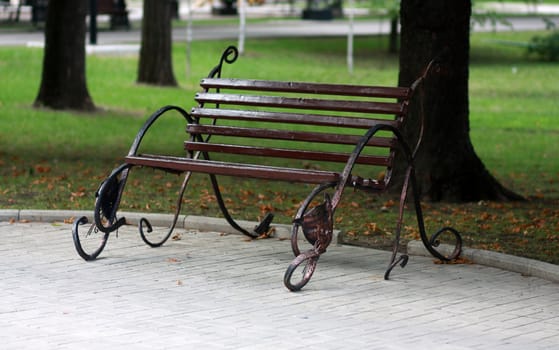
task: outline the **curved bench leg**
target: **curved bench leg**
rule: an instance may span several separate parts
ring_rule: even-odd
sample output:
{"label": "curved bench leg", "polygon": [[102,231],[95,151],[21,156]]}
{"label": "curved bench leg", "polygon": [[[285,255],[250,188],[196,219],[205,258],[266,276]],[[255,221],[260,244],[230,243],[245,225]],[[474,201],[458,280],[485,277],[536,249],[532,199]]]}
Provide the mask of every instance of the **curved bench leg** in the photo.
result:
{"label": "curved bench leg", "polygon": [[91,224],[87,232],[80,232],[80,226],[84,225],[88,223],[88,218],[84,216],[74,222],[72,229],[72,235],[75,248],[79,256],[83,258],[84,260],[89,261],[95,260],[103,250],[108,239],[109,233],[104,233],[99,231],[95,223]]}
{"label": "curved bench leg", "polygon": [[173,220],[171,226],[168,228],[167,233],[162,236],[156,235],[148,235],[153,232],[153,228],[150,222],[145,218],[141,218],[138,224],[138,229],[141,237],[144,242],[149,246],[153,248],[159,247],[165,243],[171,235],[175,228],[182,208],[182,204],[185,191],[190,179],[192,175],[192,172],[187,172],[184,178],[180,189],[178,198],[176,204],[176,208]]}
{"label": "curved bench leg", "polygon": [[[425,228],[421,206],[419,198],[416,194],[418,186],[417,185],[413,169],[412,169],[410,178],[414,195],[414,203],[421,239],[425,247],[431,255],[442,261],[446,262],[454,260],[458,258],[462,251],[462,238],[458,230],[451,227],[444,227],[435,232],[431,237],[427,237],[427,233]],[[451,240],[454,240],[454,248],[452,253],[448,255],[444,255],[436,249],[440,244],[440,238],[444,233],[448,233],[452,236]]]}
{"label": "curved bench leg", "polygon": [[384,275],[384,279],[388,280],[390,274],[394,267],[395,267],[399,264],[402,268],[406,266],[409,258],[405,253],[398,257],[398,255],[400,248],[400,243],[401,227],[402,227],[404,211],[407,198],[407,193],[409,185],[409,180],[411,173],[411,167],[408,167],[402,188],[400,199],[399,208],[398,220],[397,220],[395,232],[396,232],[395,237],[393,243],[392,255],[387,269]]}
{"label": "curved bench leg", "polygon": [[[409,166],[406,173],[406,177],[403,186],[400,201],[399,215],[396,230],[396,236],[393,245],[393,250],[391,260],[384,276],[384,280],[388,280],[392,269],[399,264],[404,268],[408,260],[408,255],[404,254],[398,257],[400,242],[401,227],[403,219],[403,213],[407,196],[407,192],[410,181],[412,187],[414,204],[420,237],[425,247],[432,256],[442,261],[452,261],[460,256],[462,248],[462,239],[460,233],[452,227],[443,227],[430,237],[428,237],[426,232],[420,200],[418,194],[418,188],[415,176],[415,172],[413,167]],[[440,238],[444,233],[449,233],[454,238],[454,251],[449,255],[444,255],[435,249],[440,245]]]}
{"label": "curved bench leg", "polygon": [[96,193],[96,197],[94,215],[94,221],[86,232],[80,231],[80,227],[88,223],[88,218],[84,216],[75,221],[72,228],[72,233],[75,249],[82,258],[87,261],[95,260],[104,249],[110,233],[115,231],[126,222],[125,218],[117,219],[116,215],[130,167],[129,165],[123,164],[112,171],[110,175],[102,182]]}
{"label": "curved bench leg", "polygon": [[220,209],[226,220],[233,228],[245,235],[252,238],[256,238],[266,233],[270,230],[270,226],[274,216],[273,213],[268,213],[260,223],[256,226],[252,232],[247,230],[243,228],[233,219],[228,210],[226,206],[220,191],[216,176],[214,174],[210,174],[211,183]]}
{"label": "curved bench leg", "polygon": [[[295,219],[293,224],[301,227],[306,237],[309,241],[314,243],[313,248],[297,255],[295,259],[291,262],[286,271],[284,277],[284,285],[291,291],[298,291],[309,282],[315,270],[319,256],[324,253],[331,242],[333,235],[333,216],[334,208],[329,195],[325,192],[324,200],[321,204],[314,207],[299,218]],[[300,280],[292,284],[293,273],[304,264]],[[322,191],[320,186],[312,192],[310,197],[314,197]],[[304,207],[308,207],[308,202],[305,201]]]}
{"label": "curved bench leg", "polygon": [[[315,270],[320,254],[313,250],[309,250],[297,256],[291,263],[288,267],[284,275],[284,285],[291,291],[298,291],[302,289],[310,280]],[[299,267],[302,267],[302,271],[300,273],[300,279],[297,279],[297,282],[292,282],[292,280],[294,273]]]}

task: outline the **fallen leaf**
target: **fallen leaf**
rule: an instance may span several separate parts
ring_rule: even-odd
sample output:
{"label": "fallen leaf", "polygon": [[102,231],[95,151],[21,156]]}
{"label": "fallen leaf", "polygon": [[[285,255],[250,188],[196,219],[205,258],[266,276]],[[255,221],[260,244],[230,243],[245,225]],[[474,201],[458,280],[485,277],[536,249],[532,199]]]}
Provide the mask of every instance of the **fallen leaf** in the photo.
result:
{"label": "fallen leaf", "polygon": [[393,200],[389,200],[384,203],[384,207],[389,208],[394,206],[395,205],[395,201]]}
{"label": "fallen leaf", "polygon": [[275,232],[275,228],[273,227],[271,227],[268,231],[263,233],[259,235],[256,239],[265,239],[272,238],[274,236]]}
{"label": "fallen leaf", "polygon": [[35,167],[34,168],[37,173],[49,173],[51,171],[51,167],[47,166],[39,165],[35,165]]}
{"label": "fallen leaf", "polygon": [[174,241],[177,241],[182,239],[182,237],[180,233],[175,233],[172,237],[171,239]]}

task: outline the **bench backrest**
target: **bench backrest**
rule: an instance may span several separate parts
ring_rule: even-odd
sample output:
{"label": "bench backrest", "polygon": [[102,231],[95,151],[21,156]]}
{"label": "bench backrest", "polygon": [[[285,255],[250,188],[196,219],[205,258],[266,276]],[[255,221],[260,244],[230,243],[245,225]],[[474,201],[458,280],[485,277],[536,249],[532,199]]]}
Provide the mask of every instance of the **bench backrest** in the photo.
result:
{"label": "bench backrest", "polygon": [[[335,182],[351,183],[354,187],[369,187],[382,190],[388,185],[395,153],[402,145],[402,138],[396,136],[404,121],[411,98],[437,60],[430,62],[420,77],[409,87],[371,86],[221,78],[223,63],[234,63],[238,56],[237,48],[230,46],[224,52],[219,63],[200,84],[203,89],[195,98],[199,105],[192,109],[187,130],[192,138],[184,143],[191,158],[216,158],[214,154],[223,154],[226,164],[205,164],[201,167],[192,171],[210,171],[217,174],[314,183]],[[408,143],[404,146],[406,157],[412,159],[420,144],[423,132],[423,114],[422,112],[419,136],[412,153]],[[280,167],[262,166],[272,159],[279,160]],[[379,166],[383,168],[375,170],[370,166]],[[231,166],[230,162],[243,163]]]}
{"label": "bench backrest", "polygon": [[[199,83],[204,90],[196,94],[197,106],[190,111],[193,122],[187,126],[187,130],[193,137],[185,143],[185,149],[191,153],[200,152],[225,154],[228,160],[238,154],[241,162],[261,164],[271,159],[292,159],[285,163],[294,168],[327,169],[325,163],[346,163],[360,140],[368,130],[380,124],[389,125],[397,129],[402,126],[414,88],[369,86],[221,78],[221,67]],[[361,186],[383,189],[388,184],[395,153],[398,146],[393,132],[381,134],[371,138],[355,162],[364,172],[352,177],[352,181],[359,179]],[[318,177],[315,182],[311,179],[295,178],[287,180],[320,183],[325,179]],[[340,173],[344,168],[338,164],[334,168]],[[383,169],[375,169],[370,167],[379,165]]]}

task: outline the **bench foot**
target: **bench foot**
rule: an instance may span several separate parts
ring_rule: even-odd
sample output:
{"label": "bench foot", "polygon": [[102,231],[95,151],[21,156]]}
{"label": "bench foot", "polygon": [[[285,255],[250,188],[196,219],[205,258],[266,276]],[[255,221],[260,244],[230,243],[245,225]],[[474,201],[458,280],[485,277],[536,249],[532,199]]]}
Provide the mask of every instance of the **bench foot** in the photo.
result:
{"label": "bench foot", "polygon": [[[180,189],[178,198],[176,204],[176,209],[173,221],[170,227],[168,228],[166,234],[165,232],[161,233],[160,231],[154,232],[153,228],[150,222],[145,218],[141,218],[138,225],[139,232],[142,239],[147,245],[153,248],[159,247],[165,243],[171,235],[175,228],[181,211],[184,194],[190,180],[192,174],[191,172],[187,172],[184,178]],[[146,227],[147,231],[143,229]]]}
{"label": "bench foot", "polygon": [[139,233],[143,241],[149,246],[153,248],[159,247],[165,243],[171,235],[174,229],[174,224],[168,229],[166,229],[162,232],[158,230],[154,231],[152,226],[150,222],[145,218],[141,218],[139,221],[138,226]]}
{"label": "bench foot", "polygon": [[87,231],[80,231],[80,226],[88,224],[88,218],[84,216],[74,222],[72,228],[72,235],[75,248],[78,253],[84,260],[89,261],[95,260],[97,257],[103,250],[108,239],[109,233],[101,232],[93,222]]}
{"label": "bench foot", "polygon": [[[421,234],[424,245],[429,252],[435,257],[442,261],[451,261],[456,259],[460,256],[462,249],[462,238],[459,232],[455,229],[451,227],[443,227],[434,234],[428,239],[427,239],[426,235]],[[436,249],[440,244],[440,237],[445,233],[449,234],[453,236],[454,242],[454,249],[452,253],[446,256],[437,251]]]}
{"label": "bench foot", "polygon": [[255,233],[259,236],[267,234],[270,231],[272,220],[273,222],[274,214],[270,212],[268,213],[267,213],[263,220],[254,228],[254,233]]}
{"label": "bench foot", "polygon": [[[300,209],[294,221],[294,233],[292,237],[292,248],[294,252],[298,251],[297,240],[297,231],[300,226],[308,242],[314,245],[312,248],[302,253],[298,254],[288,267],[284,276],[284,285],[291,291],[297,291],[304,287],[310,280],[315,269],[319,256],[324,253],[331,242],[333,235],[333,216],[334,208],[329,195],[325,191],[323,202],[307,211],[312,199],[325,190],[331,187],[331,184],[324,184],[316,187],[311,193]],[[294,272],[303,265],[300,281],[293,284],[291,280]]]}
{"label": "bench foot", "polygon": [[82,258],[87,261],[95,260],[99,254],[103,251],[110,233],[116,231],[122,226],[126,224],[126,219],[123,217],[117,219],[116,214],[119,205],[122,192],[125,185],[130,166],[125,163],[114,170],[102,183],[96,193],[95,208],[93,216],[94,221],[86,232],[80,230],[80,226],[87,224],[89,220],[84,216],[75,221],[72,228],[72,233],[75,249]]}
{"label": "bench foot", "polygon": [[[289,290],[294,292],[302,289],[310,280],[315,270],[320,254],[313,250],[309,250],[309,251],[299,254],[291,263],[288,267],[284,275],[284,284]],[[303,268],[300,271],[300,275],[298,274],[300,278],[296,283],[292,283],[293,273],[299,269],[299,268]]]}
{"label": "bench foot", "polygon": [[396,259],[390,263],[384,275],[384,280],[389,280],[389,276],[394,267],[398,265],[400,265],[402,269],[406,266],[409,259],[408,255],[403,254],[397,259]]}
{"label": "bench foot", "polygon": [[[429,237],[426,231],[421,204],[418,194],[419,193],[412,161],[410,160],[402,190],[400,199],[399,214],[396,229],[396,233],[393,245],[392,256],[388,267],[383,278],[387,281],[391,272],[396,265],[400,264],[403,269],[408,261],[408,256],[404,254],[398,257],[400,245],[400,236],[402,225],[405,205],[407,197],[408,186],[411,182],[412,189],[414,194],[413,199],[420,236],[423,244],[432,256],[444,262],[452,261],[458,258],[462,250],[462,239],[460,233],[455,229],[451,227],[444,227],[439,230]],[[452,253],[446,256],[442,254],[436,249],[440,244],[443,235],[450,236],[450,241],[454,241],[454,249]]]}
{"label": "bench foot", "polygon": [[[418,226],[422,243],[432,256],[444,262],[452,261],[458,258],[462,251],[462,238],[459,231],[451,227],[444,227],[435,232],[430,238],[427,235],[420,201],[417,195],[414,195],[414,204]],[[454,249],[452,253],[448,255],[442,255],[436,248],[440,245],[441,239],[446,238],[442,236],[448,236],[450,242],[454,241]],[[413,171],[410,177],[414,193],[418,193],[418,188],[414,173]]]}
{"label": "bench foot", "polygon": [[[462,239],[460,233],[455,229],[451,227],[444,227],[439,230],[428,239],[424,226],[421,220],[420,229],[420,236],[425,247],[432,256],[444,262],[452,261],[456,259],[460,256],[462,249]],[[407,264],[409,257],[410,256],[403,254],[397,257],[399,245],[399,236],[398,241],[394,243],[392,259],[384,275],[384,280],[389,280],[390,272],[399,264],[403,269]],[[448,255],[443,255],[436,249],[440,244],[440,238],[445,233],[450,235],[451,240],[454,240],[454,249],[452,253]]]}

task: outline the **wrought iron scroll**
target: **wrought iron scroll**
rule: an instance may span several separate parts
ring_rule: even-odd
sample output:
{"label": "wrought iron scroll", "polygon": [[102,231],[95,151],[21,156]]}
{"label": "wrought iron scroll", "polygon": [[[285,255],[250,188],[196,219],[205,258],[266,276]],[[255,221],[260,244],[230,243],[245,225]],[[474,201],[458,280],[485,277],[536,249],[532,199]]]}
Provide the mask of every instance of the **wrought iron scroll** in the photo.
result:
{"label": "wrought iron scroll", "polygon": [[166,112],[172,110],[178,111],[187,122],[187,123],[191,123],[193,120],[187,112],[183,109],[181,107],[169,105],[161,108],[150,116],[150,117],[143,125],[140,129],[135,138],[128,153],[128,156],[132,156],[137,155],[137,152],[144,137],[151,126]]}
{"label": "wrought iron scroll", "polygon": [[[157,242],[151,241],[147,236],[144,227],[146,227],[148,233],[152,232],[152,226],[148,219],[143,217],[139,220],[138,227],[139,232],[142,239],[146,244],[152,247],[157,247],[162,245],[171,235],[175,227],[181,210],[182,200],[190,174],[187,173],[180,190],[173,221],[165,237]],[[189,123],[193,121],[189,114],[183,109],[181,107],[169,105],[161,108],[152,115],[144,124],[137,134],[132,144],[128,154],[130,156],[136,155],[143,139],[147,132],[154,123],[165,113],[172,110],[176,111]]]}
{"label": "wrought iron scroll", "polygon": [[[213,174],[209,174],[213,190],[215,194],[218,205],[225,219],[234,229],[247,236],[253,238],[255,238],[269,231],[271,222],[274,217],[272,213],[268,213],[260,223],[251,232],[241,227],[231,216],[226,206],[218,185],[217,176]],[[239,55],[238,49],[234,46],[229,46],[223,52],[218,64],[212,69],[208,75],[208,78],[221,78],[223,63],[231,64],[235,62]],[[211,135],[208,135],[204,140],[200,134],[197,135],[192,135],[192,137],[201,142],[209,142]],[[202,156],[207,160],[211,160],[207,152],[202,152]],[[213,119],[212,124],[214,125],[217,123],[217,119]],[[198,158],[201,153],[197,153],[194,157]],[[200,103],[200,107],[205,106]],[[215,106],[219,109],[219,104]],[[220,92],[218,88],[216,92]],[[198,120],[194,122],[198,123]]]}
{"label": "wrought iron scroll", "polygon": [[[284,276],[284,284],[290,291],[297,291],[304,287],[310,280],[314,272],[319,256],[324,253],[331,242],[333,235],[333,219],[334,207],[329,195],[325,193],[323,202],[310,210],[301,217],[296,219],[294,224],[301,227],[306,238],[314,247],[296,256],[287,269]],[[294,283],[292,281],[293,274],[302,264],[306,264],[303,269],[302,278]],[[319,194],[315,190],[314,194]]]}
{"label": "wrought iron scroll", "polygon": [[[399,265],[403,267],[407,264],[409,257],[405,254],[398,256],[400,244],[400,237],[404,211],[410,183],[414,194],[414,202],[421,239],[427,250],[435,257],[442,261],[450,261],[455,259],[460,255],[462,247],[462,239],[459,232],[451,227],[443,227],[429,238],[425,228],[415,173],[414,162],[416,154],[421,144],[424,132],[423,94],[420,99],[421,117],[421,125],[418,139],[412,151],[397,128],[390,125],[378,125],[368,130],[355,147],[344,168],[332,199],[326,195],[323,203],[306,213],[304,213],[312,198],[333,184],[325,184],[317,186],[301,207],[294,221],[294,227],[292,237],[292,249],[296,256],[289,266],[284,276],[284,284],[290,291],[298,291],[309,282],[315,269],[319,257],[326,249],[332,238],[333,231],[332,220],[334,212],[343,194],[343,190],[349,182],[355,162],[370,139],[379,131],[383,130],[393,132],[404,154],[408,164],[401,193],[398,219],[393,247],[393,251],[389,265],[383,278],[389,279],[390,273],[395,266]],[[439,237],[447,232],[455,237],[455,249],[448,257],[440,253],[436,249],[439,245]],[[410,89],[410,98],[421,85],[434,67],[438,65],[439,57],[430,62],[420,77],[412,85]],[[302,227],[305,236],[310,243],[314,244],[312,249],[300,253],[297,243],[297,234],[298,226]],[[291,281],[294,271],[306,262],[301,279],[295,283]],[[352,184],[355,188],[358,184]]]}
{"label": "wrought iron scroll", "polygon": [[[419,89],[420,96],[419,100],[420,106],[420,127],[418,139],[413,150],[410,149],[398,129],[393,130],[407,160],[408,165],[401,192],[398,221],[397,220],[396,232],[391,259],[387,269],[384,275],[384,279],[388,281],[391,270],[399,264],[403,269],[408,261],[408,255],[402,254],[398,257],[400,245],[400,236],[404,210],[410,183],[413,191],[414,203],[418,225],[422,242],[431,255],[442,261],[452,261],[459,257],[462,249],[462,239],[460,233],[455,229],[451,227],[444,227],[437,231],[429,238],[425,228],[419,193],[419,189],[416,181],[414,163],[424,135],[425,116],[424,105],[424,94],[423,83],[427,77],[434,69],[438,70],[441,57],[448,52],[444,50],[439,55],[428,64],[423,73],[411,86],[411,96]],[[450,255],[446,256],[440,253],[436,249],[439,245],[439,237],[447,231],[454,236],[455,242],[455,246],[453,251]]]}
{"label": "wrought iron scroll", "polygon": [[234,46],[229,46],[223,52],[219,62],[210,72],[208,76],[208,78],[220,78],[221,76],[223,64],[224,62],[230,64],[234,63],[238,57],[239,55],[238,49]]}
{"label": "wrought iron scroll", "polygon": [[[323,202],[309,211],[300,218],[296,218],[294,225],[302,226],[303,231],[308,241],[313,244],[313,248],[305,252],[298,254],[288,267],[284,276],[284,284],[290,291],[297,291],[307,284],[311,277],[316,267],[317,262],[320,255],[325,252],[332,239],[333,233],[333,217],[335,210],[341,199],[346,185],[349,183],[352,171],[356,161],[364,148],[371,138],[380,130],[396,130],[389,125],[379,124],[369,129],[365,135],[359,140],[347,161],[336,188],[332,199],[326,194]],[[306,262],[306,265],[304,269],[302,278],[299,282],[293,283],[291,281],[294,272],[299,266]],[[316,188],[310,195],[314,197],[321,191],[332,185],[330,184],[324,184]],[[294,253],[298,253],[297,242],[292,239],[292,248]],[[303,204],[308,205],[309,200]],[[297,214],[300,215],[301,211]]]}

